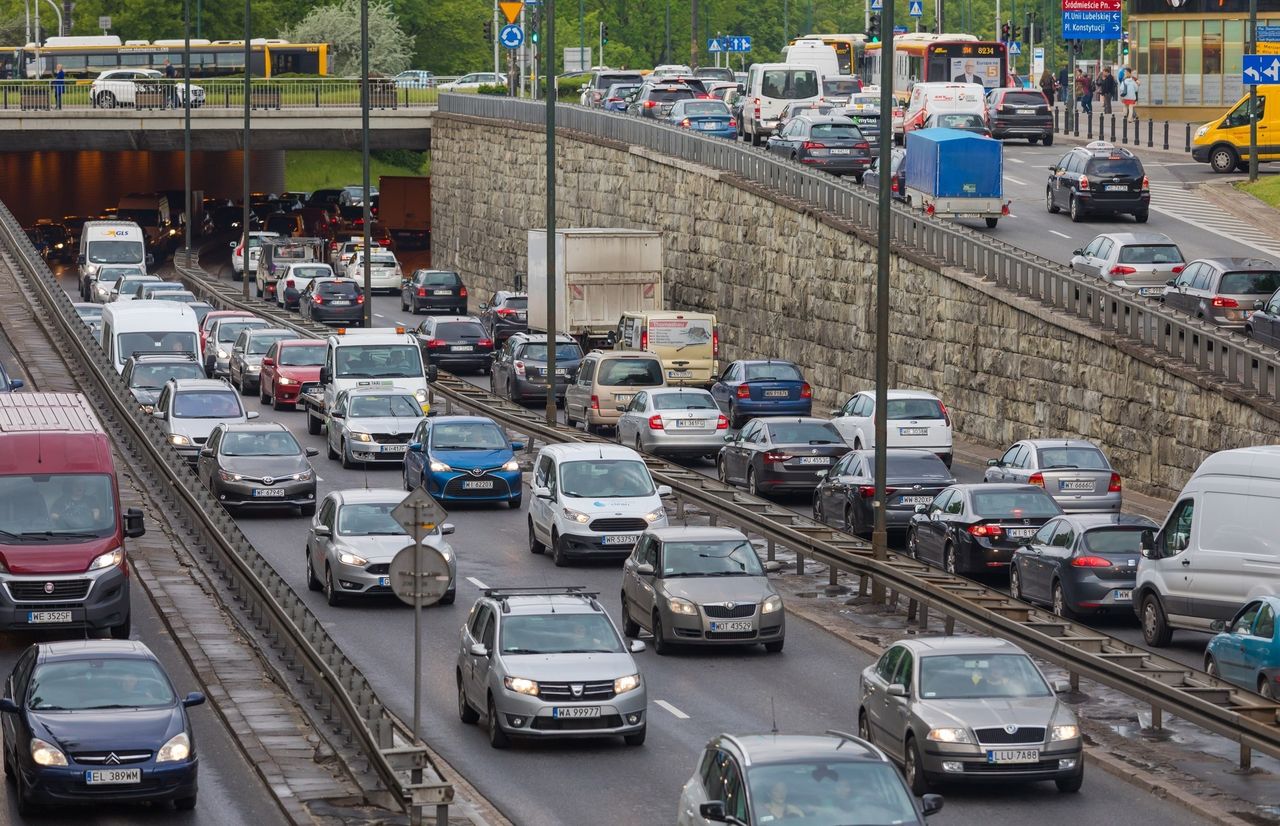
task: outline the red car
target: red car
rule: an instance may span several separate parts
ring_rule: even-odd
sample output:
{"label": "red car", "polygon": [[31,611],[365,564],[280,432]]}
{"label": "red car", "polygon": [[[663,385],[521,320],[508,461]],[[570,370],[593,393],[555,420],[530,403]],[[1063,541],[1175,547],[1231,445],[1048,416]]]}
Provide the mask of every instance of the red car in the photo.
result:
{"label": "red car", "polygon": [[285,339],[272,344],[262,360],[259,395],[263,404],[271,403],[274,409],[281,409],[288,405],[296,405],[300,393],[304,385],[319,382],[320,369],[325,360],[327,345],[325,341],[312,339]]}
{"label": "red car", "polygon": [[202,360],[204,355],[207,343],[208,337],[216,321],[222,318],[241,316],[247,316],[252,317],[253,314],[246,311],[232,310],[215,310],[206,313],[200,327],[200,352]]}

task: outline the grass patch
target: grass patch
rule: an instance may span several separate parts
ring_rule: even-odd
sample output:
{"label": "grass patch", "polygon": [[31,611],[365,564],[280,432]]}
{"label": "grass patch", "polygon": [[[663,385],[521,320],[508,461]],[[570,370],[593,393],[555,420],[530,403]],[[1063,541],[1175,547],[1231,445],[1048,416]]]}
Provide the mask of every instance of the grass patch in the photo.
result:
{"label": "grass patch", "polygon": [[[308,191],[357,184],[362,180],[362,167],[361,152],[352,150],[291,150],[286,153],[285,174],[286,188],[291,191]],[[385,154],[378,152],[373,153],[370,160],[371,184],[376,187],[380,175],[410,176],[427,176],[430,170],[430,158],[428,154],[396,150]]]}
{"label": "grass patch", "polygon": [[1255,183],[1241,182],[1236,184],[1237,188],[1257,198],[1273,207],[1280,208],[1280,175],[1270,175],[1265,177],[1261,177]]}

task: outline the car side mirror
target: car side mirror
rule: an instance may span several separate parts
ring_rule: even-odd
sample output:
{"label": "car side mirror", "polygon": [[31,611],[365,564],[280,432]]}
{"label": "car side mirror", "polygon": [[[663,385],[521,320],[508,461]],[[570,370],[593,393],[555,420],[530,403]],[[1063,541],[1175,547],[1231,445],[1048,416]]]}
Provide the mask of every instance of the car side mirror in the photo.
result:
{"label": "car side mirror", "polygon": [[16,390],[21,388],[25,386],[24,380],[20,379],[12,379],[9,383],[9,390]]}
{"label": "car side mirror", "polygon": [[155,261],[153,254],[148,253],[145,258],[145,263],[147,267],[153,266]]}
{"label": "car side mirror", "polygon": [[1054,692],[1059,694],[1068,693],[1072,691],[1071,683],[1066,680],[1055,680],[1052,684],[1052,688]]}
{"label": "car side mirror", "polygon": [[645,642],[638,640],[632,640],[629,647],[630,653],[641,653],[645,651],[647,647]]}
{"label": "car side mirror", "polygon": [[86,255],[82,254],[83,255],[78,256],[77,261],[78,264],[83,265],[87,263],[87,259]]}
{"label": "car side mirror", "polygon": [[275,360],[271,357],[264,357],[261,362],[262,366],[266,367],[270,367],[275,365]]}
{"label": "car side mirror", "polygon": [[456,528],[453,523],[442,523],[440,527],[440,535],[451,535],[455,533]]}
{"label": "car side mirror", "polygon": [[1168,286],[1176,286],[1176,279],[1170,279],[1165,282],[1167,287]]}
{"label": "car side mirror", "polygon": [[943,809],[944,801],[943,796],[936,794],[925,794],[921,800],[921,809],[922,813],[926,818],[939,812]]}
{"label": "car side mirror", "polygon": [[630,404],[627,403],[615,403],[615,409],[621,412],[625,412]]}
{"label": "car side mirror", "polygon": [[329,526],[322,524],[318,524],[313,527],[312,532],[315,537],[332,537],[332,531]]}
{"label": "car side mirror", "polygon": [[842,411],[839,409],[831,409],[829,412],[829,416],[833,418],[842,416]]}
{"label": "car side mirror", "polygon": [[919,514],[927,513],[930,505],[924,504],[918,504],[914,506],[914,513]]}
{"label": "car side mirror", "polygon": [[1077,248],[1072,251],[1072,255],[1077,256],[1083,256],[1083,248]]}
{"label": "car side mirror", "polygon": [[1048,171],[1052,172],[1056,172],[1058,168],[1054,165],[1049,165],[1048,167]]}
{"label": "car side mirror", "polygon": [[1149,530],[1145,530],[1141,532],[1139,548],[1141,556],[1145,558],[1153,558],[1155,539],[1154,531]]}
{"label": "car side mirror", "polygon": [[260,413],[256,411],[249,411],[246,415],[247,420],[254,420],[260,418]]}
{"label": "car side mirror", "polygon": [[512,451],[518,451],[523,450],[526,446],[524,442],[520,441],[511,441],[510,444]]}
{"label": "car side mirror", "polygon": [[183,699],[182,704],[185,707],[192,707],[202,705],[206,702],[206,697],[202,692],[194,691],[187,694],[187,696]]}
{"label": "car side mirror", "polygon": [[0,712],[13,713],[20,713],[21,710],[18,704],[13,700],[9,698],[0,698]]}
{"label": "car side mirror", "polygon": [[214,452],[211,447],[203,447],[198,454],[202,457],[214,457]]}
{"label": "car side mirror", "polygon": [[990,459],[985,463],[989,467],[999,467],[1003,466],[1002,460],[998,459]]}
{"label": "car side mirror", "polygon": [[821,469],[816,471],[816,475],[820,478],[825,478],[828,474],[828,469]]}
{"label": "car side mirror", "polygon": [[1219,633],[1227,631],[1228,627],[1227,621],[1223,620],[1213,620],[1210,625],[1210,630]]}
{"label": "car side mirror", "polygon": [[124,514],[124,532],[126,537],[133,538],[139,537],[145,534],[144,514],[139,508],[128,508]]}
{"label": "car side mirror", "polygon": [[475,643],[470,646],[469,651],[470,655],[478,657],[488,657],[489,653],[487,647],[480,643]]}
{"label": "car side mirror", "polygon": [[722,439],[727,443],[732,443],[736,441],[738,437],[734,434],[726,434]]}
{"label": "car side mirror", "polygon": [[669,497],[673,495],[673,491],[671,487],[667,485],[657,485],[656,492],[659,497]]}
{"label": "car side mirror", "polygon": [[641,563],[636,566],[635,571],[636,574],[642,576],[650,576],[654,575],[655,571],[654,567],[647,563]]}
{"label": "car side mirror", "polygon": [[335,410],[330,413],[331,418],[336,419],[340,419],[345,418],[345,414],[340,410]]}
{"label": "car side mirror", "polygon": [[330,368],[327,366],[321,366],[319,373],[319,381],[323,386],[332,382],[332,374]]}
{"label": "car side mirror", "polygon": [[319,451],[317,448],[309,447],[305,449],[305,455],[308,457],[314,457],[319,455]]}
{"label": "car side mirror", "polygon": [[535,498],[549,500],[553,498],[549,488],[536,485],[531,487],[531,493]]}
{"label": "car side mirror", "polygon": [[711,801],[699,805],[699,815],[704,820],[715,822],[728,823],[728,816],[726,815],[724,803],[721,801]]}
{"label": "car side mirror", "polygon": [[888,685],[887,694],[894,697],[907,697],[907,690],[905,685],[898,683]]}
{"label": "car side mirror", "polygon": [[782,563],[776,560],[769,561],[766,561],[763,566],[766,573],[776,573],[782,571]]}
{"label": "car side mirror", "polygon": [[165,417],[165,412],[160,410],[151,412],[152,417],[158,419],[163,420]]}
{"label": "car side mirror", "polygon": [[423,453],[423,444],[420,442],[412,442],[407,445],[407,451],[414,453]]}
{"label": "car side mirror", "polygon": [[1262,300],[1255,300],[1253,307],[1254,310],[1261,310],[1264,308],[1265,304]]}

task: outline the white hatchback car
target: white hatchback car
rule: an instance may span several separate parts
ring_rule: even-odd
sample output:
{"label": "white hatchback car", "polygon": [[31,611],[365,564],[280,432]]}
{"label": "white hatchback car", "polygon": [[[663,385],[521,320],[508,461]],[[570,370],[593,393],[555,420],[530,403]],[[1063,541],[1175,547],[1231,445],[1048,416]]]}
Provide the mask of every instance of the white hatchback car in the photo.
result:
{"label": "white hatchback car", "polygon": [[[382,291],[393,294],[399,294],[402,286],[402,268],[392,251],[374,250],[370,256],[370,291]],[[364,284],[364,253],[362,250],[355,253],[346,267],[344,275]]]}
{"label": "white hatchback car", "polygon": [[[927,450],[937,454],[949,468],[953,458],[953,427],[946,406],[934,395],[921,391],[890,389],[887,395],[887,432],[889,448],[911,448]],[[868,390],[857,393],[839,409],[831,411],[832,422],[846,442],[855,450],[873,449],[875,440],[875,391]]]}
{"label": "white hatchback car", "polygon": [[[95,78],[91,86],[90,99],[95,107],[109,109],[119,106],[131,106],[146,105],[145,99],[139,101],[139,92],[158,92],[155,103],[159,105],[171,105],[182,107],[186,94],[186,85],[180,82],[169,83],[159,70],[138,68],[134,69],[113,69],[104,71]],[[190,88],[190,106],[197,109],[205,103],[205,89],[193,84]]]}
{"label": "white hatchback car", "polygon": [[542,554],[550,547],[557,567],[567,565],[570,558],[626,558],[646,528],[667,526],[667,517],[661,497],[671,496],[669,486],[656,486],[641,456],[630,448],[597,444],[556,444],[543,447],[535,463],[528,519],[529,546],[531,553]]}

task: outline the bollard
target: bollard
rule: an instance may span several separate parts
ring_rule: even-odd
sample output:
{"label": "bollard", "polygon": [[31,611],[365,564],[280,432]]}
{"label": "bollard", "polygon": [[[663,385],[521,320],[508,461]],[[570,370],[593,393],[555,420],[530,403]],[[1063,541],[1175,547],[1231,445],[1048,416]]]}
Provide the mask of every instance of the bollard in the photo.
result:
{"label": "bollard", "polygon": [[1164,122],[1163,137],[1163,144],[1162,148],[1165,150],[1169,150],[1169,123],[1167,120]]}
{"label": "bollard", "polygon": [[950,636],[954,634],[954,629],[955,621],[953,616],[949,616],[945,618],[944,625],[944,633],[946,636]]}
{"label": "bollard", "polygon": [[1111,142],[1115,142],[1116,126],[1116,118],[1113,112],[1110,119],[1110,126]]}
{"label": "bollard", "polygon": [[829,585],[834,587],[839,585],[837,568],[832,564],[829,568]]}
{"label": "bollard", "polygon": [[[1073,136],[1079,138],[1079,117],[1073,117],[1074,126],[1073,131]],[[1073,114],[1074,116],[1074,110],[1072,110]]]}
{"label": "bollard", "polygon": [[1148,148],[1154,148],[1153,131],[1154,125],[1153,120],[1149,118],[1148,120],[1147,143]]}
{"label": "bollard", "polygon": [[859,575],[858,593],[859,597],[864,597],[869,594],[869,577],[864,574]]}
{"label": "bollard", "polygon": [[314,103],[316,109],[320,108],[320,91],[318,86],[314,88]]}
{"label": "bollard", "polygon": [[1070,687],[1073,694],[1078,693],[1079,692],[1080,678],[1079,674],[1074,672],[1070,672],[1069,675]]}
{"label": "bollard", "polygon": [[1189,153],[1191,152],[1191,127],[1190,123],[1187,123],[1185,129],[1185,151]]}
{"label": "bollard", "polygon": [[803,554],[796,552],[796,563],[795,570],[796,574],[805,574],[805,560]]}
{"label": "bollard", "polygon": [[1059,132],[1059,126],[1058,109],[1055,107],[1053,110],[1053,130],[1055,134]]}
{"label": "bollard", "polygon": [[915,621],[918,614],[919,604],[915,598],[911,598],[908,600],[906,621],[910,623]]}
{"label": "bollard", "polygon": [[1238,769],[1239,773],[1252,773],[1252,763],[1251,759],[1252,749],[1247,745],[1241,742],[1240,747],[1240,752],[1239,765]]}
{"label": "bollard", "polygon": [[1105,113],[1100,111],[1098,113],[1098,134],[1099,140],[1105,140]]}
{"label": "bollard", "polygon": [[922,631],[927,631],[929,620],[929,605],[926,603],[921,603],[919,613],[918,629]]}
{"label": "bollard", "polygon": [[1091,114],[1087,115],[1084,115],[1086,122],[1086,139],[1092,141],[1093,137],[1093,122]]}
{"label": "bollard", "polygon": [[1128,143],[1129,120],[1127,117],[1123,119],[1122,128],[1122,143]]}

